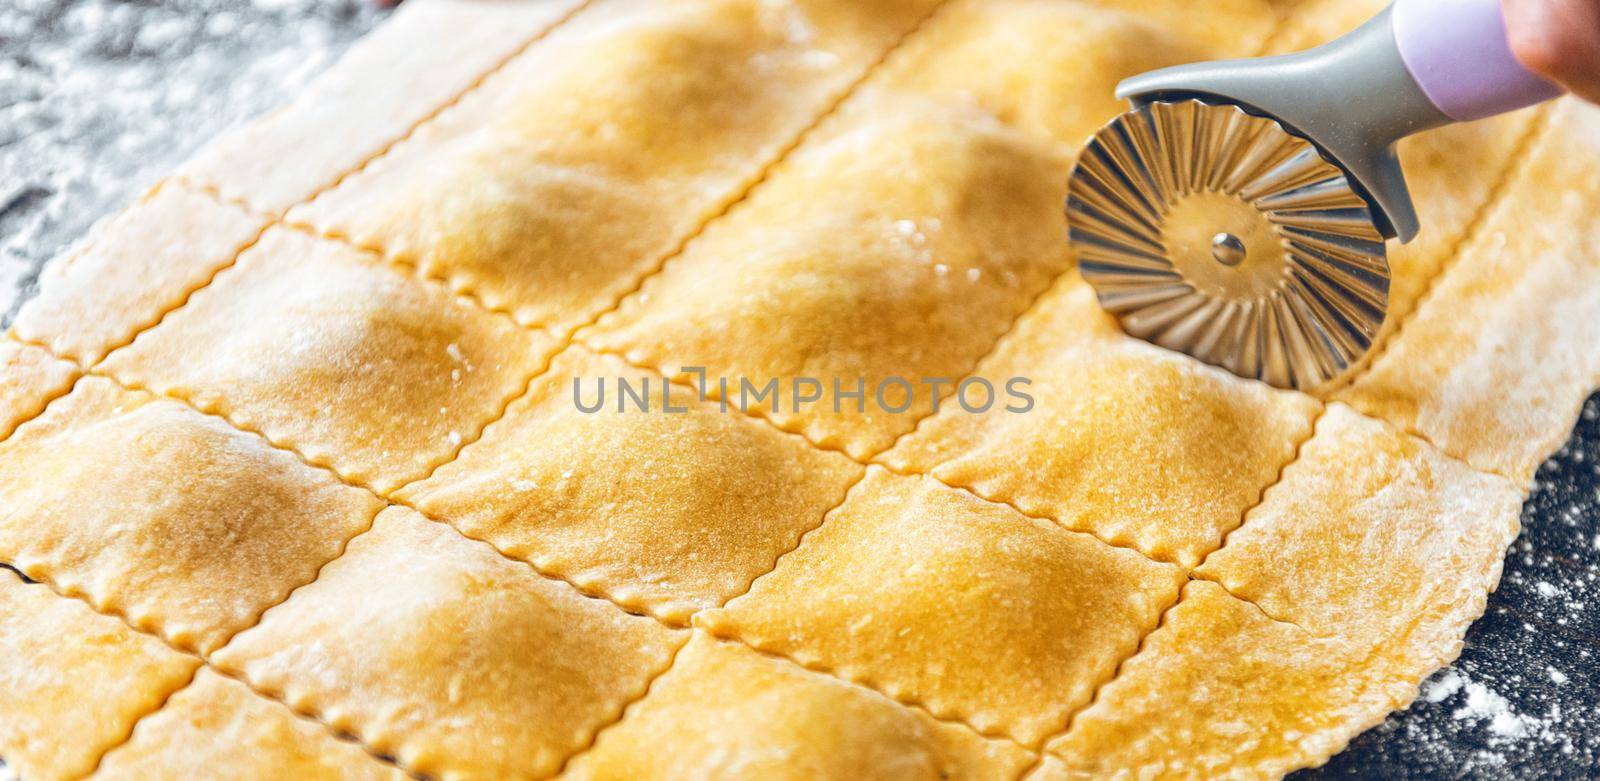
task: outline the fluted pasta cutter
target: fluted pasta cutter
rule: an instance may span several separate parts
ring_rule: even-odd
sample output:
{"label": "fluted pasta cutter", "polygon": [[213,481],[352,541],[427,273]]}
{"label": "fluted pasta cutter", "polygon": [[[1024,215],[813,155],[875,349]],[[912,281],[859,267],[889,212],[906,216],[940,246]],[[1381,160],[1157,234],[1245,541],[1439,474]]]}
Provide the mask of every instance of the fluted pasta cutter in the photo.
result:
{"label": "fluted pasta cutter", "polygon": [[1082,276],[1094,287],[1100,302],[1133,335],[1275,386],[1309,389],[1342,374],[1370,348],[1388,309],[1387,239],[1412,240],[1420,226],[1393,145],[1419,131],[1508,111],[1558,96],[1559,88],[1524,69],[1511,52],[1499,0],[1400,0],[1356,30],[1324,46],[1293,54],[1187,65],[1153,71],[1122,81],[1116,93],[1134,106],[1095,134],[1080,155],[1070,178],[1067,217]]}

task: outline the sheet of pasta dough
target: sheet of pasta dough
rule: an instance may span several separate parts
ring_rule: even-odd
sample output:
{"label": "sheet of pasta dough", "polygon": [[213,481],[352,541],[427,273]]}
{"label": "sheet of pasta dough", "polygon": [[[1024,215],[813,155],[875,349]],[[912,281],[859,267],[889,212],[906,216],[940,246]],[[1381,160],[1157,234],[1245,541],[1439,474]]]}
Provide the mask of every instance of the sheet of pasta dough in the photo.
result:
{"label": "sheet of pasta dough", "polygon": [[[1321,762],[1416,695],[1418,682],[1452,659],[1494,585],[1533,468],[1563,437],[1600,371],[1600,112],[1569,101],[1408,139],[1401,150],[1426,230],[1392,252],[1391,315],[1369,360],[1316,395],[1274,390],[1124,336],[1074,270],[1060,207],[1077,145],[1122,108],[1111,93],[1120,78],[1177,62],[1299,49],[1343,32],[1378,9],[1378,0],[1219,0],[1200,13],[1184,0],[412,0],[386,25],[282,110],[225,135],[52,265],[0,349],[0,754],[27,779],[122,777],[549,779],[844,779],[1269,778]],[[722,389],[693,399],[693,367],[716,379],[818,377],[872,386],[889,377],[1027,378],[1033,408],[1024,414],[888,395],[887,407],[772,404],[739,409]],[[598,379],[648,388],[652,412],[575,403]]]}

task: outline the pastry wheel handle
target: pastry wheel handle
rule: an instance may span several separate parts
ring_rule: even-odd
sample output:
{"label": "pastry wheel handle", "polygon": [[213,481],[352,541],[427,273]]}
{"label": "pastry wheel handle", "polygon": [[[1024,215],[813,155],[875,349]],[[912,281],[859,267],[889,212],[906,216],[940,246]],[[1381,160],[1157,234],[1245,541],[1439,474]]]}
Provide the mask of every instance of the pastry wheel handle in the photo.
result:
{"label": "pastry wheel handle", "polygon": [[1393,7],[1392,24],[1397,46],[1405,67],[1429,100],[1445,115],[1456,121],[1469,121],[1497,115],[1559,96],[1562,88],[1526,69],[1513,53],[1509,43],[1501,0],[1397,0]]}
{"label": "pastry wheel handle", "polygon": [[1383,234],[1408,242],[1420,228],[1393,145],[1403,137],[1438,126],[1491,116],[1556,97],[1562,90],[1524,68],[1511,51],[1500,0],[1398,0],[1358,29],[1322,46],[1298,53],[1251,59],[1196,63],[1153,71],[1122,81],[1116,94],[1138,105],[1160,100],[1188,99],[1221,100],[1270,117],[1308,139],[1346,171],[1372,206],[1374,221]]}

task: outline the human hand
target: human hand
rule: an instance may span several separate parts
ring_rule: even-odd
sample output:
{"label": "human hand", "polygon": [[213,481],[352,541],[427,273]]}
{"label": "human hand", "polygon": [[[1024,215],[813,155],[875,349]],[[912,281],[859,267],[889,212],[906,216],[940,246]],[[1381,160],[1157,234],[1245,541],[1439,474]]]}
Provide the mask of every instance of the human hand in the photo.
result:
{"label": "human hand", "polygon": [[1600,0],[1501,0],[1512,52],[1526,68],[1559,84],[1574,94],[1592,102],[1600,103]]}

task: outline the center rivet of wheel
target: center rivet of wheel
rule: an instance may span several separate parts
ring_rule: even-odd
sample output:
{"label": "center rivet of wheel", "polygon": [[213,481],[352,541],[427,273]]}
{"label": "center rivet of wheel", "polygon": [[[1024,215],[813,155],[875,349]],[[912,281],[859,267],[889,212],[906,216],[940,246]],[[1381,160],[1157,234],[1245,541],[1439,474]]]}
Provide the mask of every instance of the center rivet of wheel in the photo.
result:
{"label": "center rivet of wheel", "polygon": [[1246,259],[1247,251],[1245,244],[1236,236],[1227,232],[1218,232],[1212,239],[1211,243],[1213,256],[1216,261],[1230,267],[1239,265]]}

